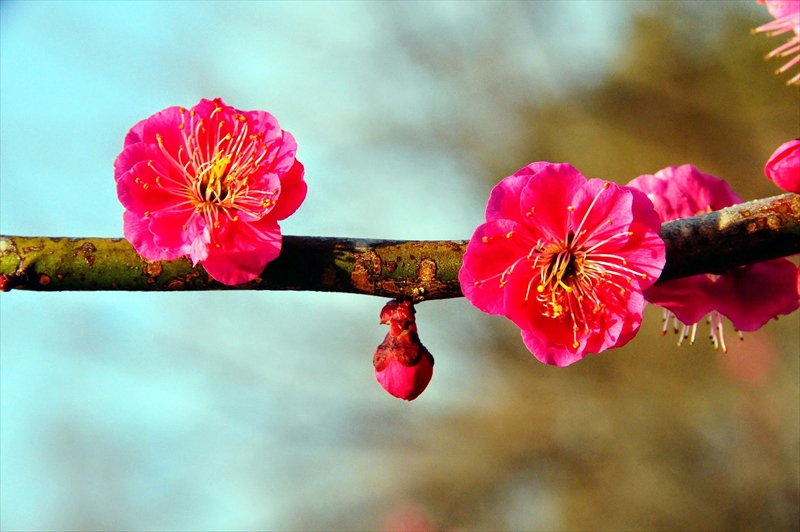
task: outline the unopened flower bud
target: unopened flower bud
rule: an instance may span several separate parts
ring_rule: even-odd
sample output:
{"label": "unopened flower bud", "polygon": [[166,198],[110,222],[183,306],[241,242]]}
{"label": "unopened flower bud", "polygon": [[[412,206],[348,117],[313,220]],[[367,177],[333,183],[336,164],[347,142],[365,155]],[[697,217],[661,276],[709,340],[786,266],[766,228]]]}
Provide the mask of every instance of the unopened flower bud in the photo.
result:
{"label": "unopened flower bud", "polygon": [[800,139],[796,139],[782,144],[770,157],[764,169],[766,177],[773,181],[779,187],[789,192],[800,193]]}
{"label": "unopened flower bud", "polygon": [[420,342],[415,321],[415,312],[412,301],[393,300],[383,307],[380,315],[381,323],[389,325],[389,330],[382,344],[378,346],[373,359],[376,378],[383,388],[393,396],[409,401],[419,396],[426,388],[432,377],[434,360],[431,354]]}

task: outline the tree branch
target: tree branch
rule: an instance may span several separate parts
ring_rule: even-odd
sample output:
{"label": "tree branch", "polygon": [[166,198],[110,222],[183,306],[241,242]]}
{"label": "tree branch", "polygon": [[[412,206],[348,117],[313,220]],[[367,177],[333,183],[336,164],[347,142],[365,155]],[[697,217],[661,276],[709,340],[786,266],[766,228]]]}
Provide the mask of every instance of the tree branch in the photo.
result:
{"label": "tree branch", "polygon": [[[236,289],[241,290],[296,290],[356,293],[418,301],[462,297],[458,275],[467,241],[398,241],[292,236],[285,236],[280,257],[268,265],[260,278],[245,284],[229,287],[211,279],[201,267],[194,268],[186,258],[169,261],[148,261],[139,256],[125,239],[0,236],[0,290],[20,289],[46,291],[87,290],[163,291]],[[660,234],[666,243],[667,261],[660,281],[704,273],[720,274],[734,267],[800,253],[800,195],[787,194],[737,205],[715,212],[663,224]]]}

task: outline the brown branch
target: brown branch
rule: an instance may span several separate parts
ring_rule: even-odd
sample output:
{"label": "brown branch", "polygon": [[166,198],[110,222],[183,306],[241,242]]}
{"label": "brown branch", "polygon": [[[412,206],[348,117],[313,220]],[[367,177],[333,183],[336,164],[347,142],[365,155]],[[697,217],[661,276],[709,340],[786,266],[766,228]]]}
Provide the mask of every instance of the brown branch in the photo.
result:
{"label": "brown branch", "polygon": [[[140,257],[125,239],[1,236],[0,241],[0,289],[21,289],[47,291],[96,290],[159,291],[236,289],[245,290],[300,290],[356,293],[421,301],[462,296],[457,276],[467,241],[398,241],[285,236],[280,257],[268,265],[261,277],[249,283],[228,287],[211,279],[201,267],[194,268],[186,258],[173,261],[148,261]],[[673,279],[703,273],[723,273],[733,267],[800,253],[800,195],[785,195],[745,203],[707,214],[663,224],[660,234],[666,243],[667,261],[661,280]]]}

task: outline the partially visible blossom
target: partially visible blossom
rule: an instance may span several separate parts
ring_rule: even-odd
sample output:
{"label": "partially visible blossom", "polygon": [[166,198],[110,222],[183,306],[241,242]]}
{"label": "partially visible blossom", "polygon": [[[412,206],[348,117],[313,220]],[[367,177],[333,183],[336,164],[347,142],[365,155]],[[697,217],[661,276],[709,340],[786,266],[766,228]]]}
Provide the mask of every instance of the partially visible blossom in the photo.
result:
{"label": "partially visible blossom", "polygon": [[171,107],[157,113],[133,126],[124,141],[124,148],[114,163],[118,197],[124,207],[124,234],[139,254],[150,260],[170,260],[187,255],[194,264],[201,263],[210,276],[228,286],[254,280],[269,262],[278,256],[281,246],[281,235],[278,222],[295,212],[305,198],[307,187],[303,179],[303,166],[295,157],[297,146],[291,134],[282,130],[274,117],[265,111],[239,111],[218,99],[202,99],[194,108]]}
{"label": "partially visible blossom", "polygon": [[797,273],[796,284],[796,288],[798,295],[799,298],[800,296],[800,268],[799,268]]}
{"label": "partially visible blossom", "polygon": [[[788,62],[777,70],[775,74],[781,74],[800,62],[800,0],[759,0],[759,3],[766,3],[769,13],[776,19],[757,28],[752,32],[766,32],[771,37],[791,32],[795,34],[786,42],[775,49],[766,56],[767,59],[774,57],[784,58],[791,57]],[[800,85],[800,73],[796,73],[786,84]]]}
{"label": "partially visible blossom", "polygon": [[[684,323],[681,339],[690,338],[694,341],[698,322],[710,313],[711,337],[715,345],[727,352],[723,332],[722,316],[727,317],[738,331],[755,331],[772,318],[792,312],[798,308],[798,297],[793,288],[797,268],[787,259],[777,259],[735,268],[720,276],[707,274],[658,283],[644,292],[646,300],[665,309],[665,323],[663,333],[667,330],[671,318]],[[725,181],[700,171],[691,164],[678,167],[668,167],[652,175],[643,175],[631,181],[628,186],[644,191],[653,203],[663,223],[721,209],[741,202],[741,198],[733,192]]]}
{"label": "partially visible blossom", "polygon": [[781,145],[770,157],[766,165],[764,170],[766,177],[772,180],[779,187],[789,192],[800,193],[800,139],[795,139],[787,142]]}
{"label": "partially visible blossom", "polygon": [[492,190],[486,210],[486,222],[478,227],[468,245],[459,277],[463,293],[471,303],[484,312],[506,316],[521,329],[524,343],[538,360],[551,365],[566,366],[594,353],[626,344],[638,332],[645,302],[641,291],[651,286],[659,276],[665,261],[665,244],[658,235],[660,223],[651,203],[642,192],[598,179],[588,180],[571,165],[536,162],[505,178]]}
{"label": "partially visible blossom", "polygon": [[381,323],[389,325],[389,330],[383,342],[377,349],[374,355],[373,362],[376,378],[383,388],[393,396],[409,401],[413,400],[423,392],[432,378],[434,359],[427,349],[420,342],[415,321],[415,312],[412,301],[393,300],[386,304],[380,314]]}

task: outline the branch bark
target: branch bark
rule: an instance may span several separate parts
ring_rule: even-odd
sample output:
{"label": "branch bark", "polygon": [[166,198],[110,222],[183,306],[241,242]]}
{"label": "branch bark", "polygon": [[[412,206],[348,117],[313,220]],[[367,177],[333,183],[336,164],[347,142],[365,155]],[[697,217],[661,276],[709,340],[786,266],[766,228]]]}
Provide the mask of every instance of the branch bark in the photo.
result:
{"label": "branch bark", "polygon": [[[458,276],[467,241],[399,241],[293,236],[284,236],[281,256],[267,266],[261,277],[249,283],[229,287],[211,279],[201,267],[194,268],[186,258],[170,261],[149,261],[140,257],[125,239],[0,236],[0,290],[20,289],[44,291],[91,290],[158,291],[235,289],[240,290],[296,290],[356,293],[418,301],[462,297]],[[706,273],[720,274],[734,267],[800,253],[800,195],[787,194],[732,206],[723,210],[663,224],[660,234],[666,243],[667,263],[659,281]]]}

